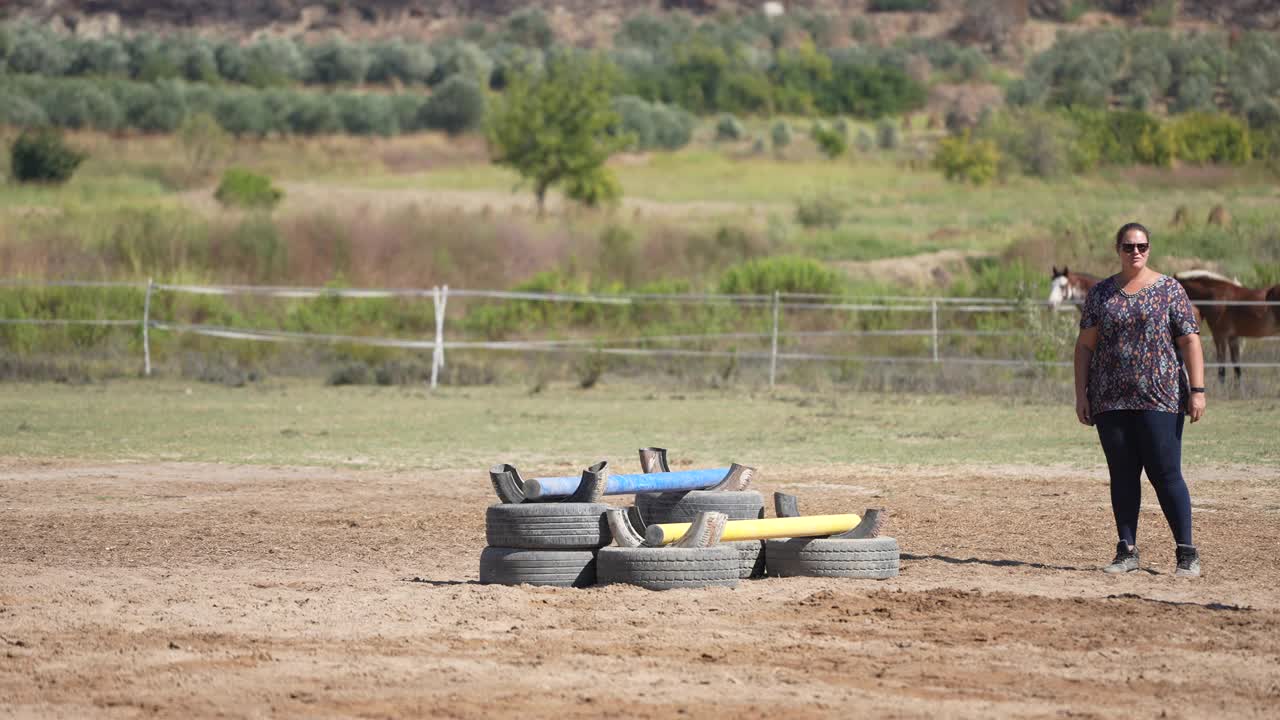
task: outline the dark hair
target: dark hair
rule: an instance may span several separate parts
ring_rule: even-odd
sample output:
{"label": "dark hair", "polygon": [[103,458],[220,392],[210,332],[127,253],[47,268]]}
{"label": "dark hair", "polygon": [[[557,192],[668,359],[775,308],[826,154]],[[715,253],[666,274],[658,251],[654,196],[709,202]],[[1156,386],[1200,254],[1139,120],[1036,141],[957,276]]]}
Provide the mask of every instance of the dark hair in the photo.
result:
{"label": "dark hair", "polygon": [[1151,237],[1151,232],[1143,225],[1136,222],[1131,222],[1122,226],[1117,232],[1115,242],[1117,247],[1121,245],[1125,236],[1130,232],[1135,230],[1142,232],[1150,243]]}

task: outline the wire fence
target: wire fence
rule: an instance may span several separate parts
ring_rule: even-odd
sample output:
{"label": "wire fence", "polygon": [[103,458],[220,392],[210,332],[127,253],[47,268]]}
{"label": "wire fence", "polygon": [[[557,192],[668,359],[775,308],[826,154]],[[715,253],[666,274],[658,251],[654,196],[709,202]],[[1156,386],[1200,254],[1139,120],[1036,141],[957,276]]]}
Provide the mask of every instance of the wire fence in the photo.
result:
{"label": "wire fence", "polygon": [[[1050,306],[1048,302],[976,297],[869,296],[851,297],[777,292],[770,295],[662,294],[584,294],[463,289],[440,286],[429,288],[351,288],[192,284],[0,280],[0,288],[56,288],[131,289],[144,294],[141,318],[0,318],[0,325],[135,327],[141,332],[144,375],[152,374],[151,332],[186,334],[229,340],[274,343],[342,344],[431,352],[431,387],[437,387],[447,351],[466,350],[531,353],[590,352],[613,356],[688,358],[729,358],[767,362],[770,387],[776,384],[779,362],[844,362],[1025,367],[1070,367],[1072,362],[1060,358],[994,357],[944,353],[944,343],[950,338],[1002,338],[1025,339],[1036,331],[1028,328],[980,328],[969,322],[948,326],[947,318],[1075,311],[1075,305]],[[768,312],[770,331],[639,335],[633,337],[499,340],[447,339],[446,316],[449,298],[611,306],[735,306]],[[305,332],[159,320],[151,316],[156,293],[293,299],[341,298],[358,300],[398,298],[431,301],[434,311],[433,336],[413,339]],[[784,329],[784,318],[823,311],[842,313],[872,312],[927,316],[925,327]],[[925,354],[827,352],[783,347],[794,340],[912,338],[928,341]],[[759,349],[705,350],[705,345],[718,342],[756,342]],[[1277,302],[1195,301],[1196,305],[1280,306]],[[1280,368],[1280,362],[1244,362],[1232,365],[1244,368]],[[1209,368],[1228,367],[1219,362],[1205,364]],[[678,346],[691,344],[702,345],[703,349]]]}

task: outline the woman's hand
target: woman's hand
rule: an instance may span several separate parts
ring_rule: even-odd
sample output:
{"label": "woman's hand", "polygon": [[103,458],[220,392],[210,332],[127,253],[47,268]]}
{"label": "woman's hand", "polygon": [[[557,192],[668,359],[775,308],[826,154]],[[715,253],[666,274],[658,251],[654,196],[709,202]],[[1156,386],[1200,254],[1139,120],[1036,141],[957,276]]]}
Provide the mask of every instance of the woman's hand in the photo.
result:
{"label": "woman's hand", "polygon": [[[1089,401],[1087,397],[1081,397],[1076,399],[1076,411],[1078,420],[1083,424],[1089,426],[1093,425],[1091,417]],[[1203,401],[1202,406],[1203,409]]]}
{"label": "woman's hand", "polygon": [[1196,422],[1202,418],[1204,414],[1206,406],[1206,399],[1204,393],[1196,392],[1191,394],[1188,400],[1188,414],[1192,423]]}

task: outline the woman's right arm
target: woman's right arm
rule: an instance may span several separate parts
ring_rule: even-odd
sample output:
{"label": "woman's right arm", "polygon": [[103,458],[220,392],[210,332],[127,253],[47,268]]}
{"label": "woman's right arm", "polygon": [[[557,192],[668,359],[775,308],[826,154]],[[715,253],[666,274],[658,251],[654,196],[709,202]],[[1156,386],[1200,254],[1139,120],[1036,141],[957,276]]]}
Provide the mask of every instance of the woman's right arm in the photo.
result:
{"label": "woman's right arm", "polygon": [[1075,346],[1074,357],[1074,367],[1076,410],[1078,419],[1084,425],[1093,425],[1087,392],[1089,371],[1092,356],[1096,348],[1098,340],[1098,328],[1094,326],[1087,328],[1081,329]]}

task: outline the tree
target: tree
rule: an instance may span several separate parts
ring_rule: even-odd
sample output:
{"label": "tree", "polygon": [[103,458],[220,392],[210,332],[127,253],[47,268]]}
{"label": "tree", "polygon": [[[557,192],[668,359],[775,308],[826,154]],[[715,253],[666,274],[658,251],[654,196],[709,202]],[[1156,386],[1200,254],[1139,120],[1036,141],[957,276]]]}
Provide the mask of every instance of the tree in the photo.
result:
{"label": "tree", "polygon": [[192,178],[202,178],[208,175],[216,164],[228,155],[231,149],[231,139],[226,132],[211,115],[204,113],[197,113],[187,116],[178,130],[178,138],[187,163],[188,172]]}
{"label": "tree", "polygon": [[440,84],[421,108],[419,125],[426,128],[442,130],[451,135],[457,135],[478,127],[483,119],[485,111],[485,95],[483,89],[472,79],[462,75],[455,75]]}
{"label": "tree", "polygon": [[11,171],[14,178],[20,182],[40,182],[58,184],[68,181],[86,155],[66,146],[60,134],[56,131],[48,129],[25,130],[14,142],[10,149]]}
{"label": "tree", "polygon": [[526,180],[532,183],[540,214],[544,212],[547,190],[563,182],[570,197],[591,205],[612,201],[621,193],[613,174],[603,166],[610,155],[634,142],[628,134],[615,132],[622,120],[612,106],[611,91],[617,70],[599,56],[580,58],[562,55],[552,59],[544,71],[535,75],[521,73],[514,76],[505,96],[489,118],[488,135],[494,163],[514,168]]}

